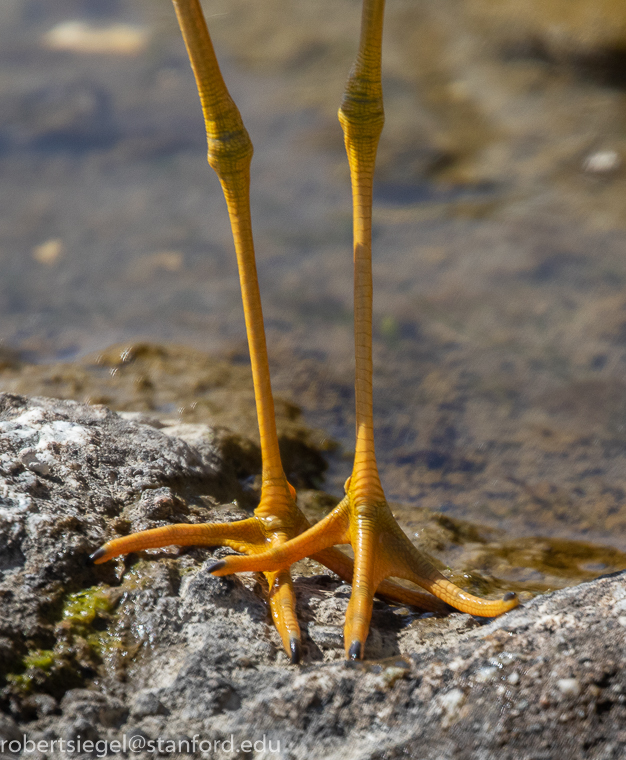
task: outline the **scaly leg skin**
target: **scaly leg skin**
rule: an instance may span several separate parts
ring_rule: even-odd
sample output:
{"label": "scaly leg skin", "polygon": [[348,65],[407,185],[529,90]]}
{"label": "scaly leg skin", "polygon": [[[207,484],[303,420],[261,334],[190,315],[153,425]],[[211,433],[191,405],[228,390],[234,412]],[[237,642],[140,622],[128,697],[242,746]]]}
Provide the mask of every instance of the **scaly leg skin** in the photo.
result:
{"label": "scaly leg skin", "polygon": [[381,55],[384,0],[364,0],[359,51],[350,75],[339,115],[344,135],[351,173],[354,213],[354,271],[356,380],[356,448],[352,475],[346,484],[346,497],[329,515],[305,533],[265,553],[251,557],[230,557],[216,563],[211,569],[217,576],[242,571],[275,570],[287,566],[304,556],[311,556],[334,544],[351,544],[355,553],[353,587],[344,629],[344,643],[347,658],[362,659],[372,613],[373,595],[387,576],[393,576],[413,581],[453,607],[472,614],[491,617],[508,611],[519,604],[516,595],[508,592],[502,600],[492,601],[481,599],[463,591],[450,582],[421,555],[398,526],[387,504],[378,474],[374,446],[372,388],[372,308],[371,219],[373,176],[378,141],[384,122],[381,79]]}
{"label": "scaly leg skin", "polygon": [[[117,556],[144,549],[178,545],[228,546],[243,553],[253,555],[279,546],[311,526],[295,504],[295,492],[286,479],[280,459],[260,297],[256,272],[249,203],[249,171],[252,154],[252,145],[239,113],[224,84],[198,0],[173,0],[196,80],[204,113],[208,143],[208,161],[219,177],[227,203],[235,243],[250,352],[263,462],[261,499],[253,517],[232,523],[193,525],[183,524],[161,527],[110,541],[91,555],[97,565]],[[295,611],[295,596],[287,565],[266,571],[272,616],[286,651],[294,663],[300,660],[300,632]],[[379,590],[387,599],[440,612],[446,608],[436,598],[387,582]],[[335,549],[327,549],[314,557],[347,581],[352,581],[353,565],[350,559]]]}

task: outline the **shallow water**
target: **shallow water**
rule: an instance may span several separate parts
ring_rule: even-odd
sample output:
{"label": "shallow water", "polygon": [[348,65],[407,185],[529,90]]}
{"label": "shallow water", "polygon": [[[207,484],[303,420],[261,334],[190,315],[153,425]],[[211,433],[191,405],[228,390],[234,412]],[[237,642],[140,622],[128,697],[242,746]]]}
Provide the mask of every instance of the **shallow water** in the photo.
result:
{"label": "shallow water", "polygon": [[[503,557],[512,538],[586,542],[592,547],[571,575],[580,581],[590,561],[598,572],[617,565],[594,555],[596,545],[626,550],[626,275],[625,83],[596,63],[606,43],[600,36],[581,54],[575,28],[556,53],[547,40],[542,53],[505,33],[473,2],[468,19],[457,18],[454,3],[398,2],[388,5],[385,57],[386,128],[381,146],[375,205],[375,399],[377,442],[384,485],[406,526],[421,507],[497,530]],[[5,2],[0,9],[0,179],[1,339],[35,362],[78,358],[118,341],[165,340],[245,359],[245,336],[230,232],[219,185],[206,165],[204,136],[197,96],[169,3],[72,0]],[[353,2],[245,2],[211,3],[209,19],[226,77],[256,146],[252,192],[258,263],[276,390],[302,406],[306,420],[343,445],[332,458],[325,488],[337,496],[349,471],[353,435],[351,215],[347,167],[334,111],[355,49],[359,7]],[[46,34],[68,20],[130,24],[140,31],[135,51],[90,53],[51,49]]]}

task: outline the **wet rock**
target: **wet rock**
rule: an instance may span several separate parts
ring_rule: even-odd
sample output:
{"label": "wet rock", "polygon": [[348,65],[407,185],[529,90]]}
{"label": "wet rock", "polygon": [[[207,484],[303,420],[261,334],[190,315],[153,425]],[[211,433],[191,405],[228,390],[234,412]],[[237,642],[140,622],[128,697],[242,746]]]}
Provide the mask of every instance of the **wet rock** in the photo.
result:
{"label": "wet rock", "polygon": [[[237,495],[238,482],[228,475],[217,452],[207,442],[194,448],[179,438],[165,435],[152,427],[126,421],[104,407],[91,407],[71,402],[43,399],[30,400],[6,393],[0,399],[0,574],[1,621],[0,626],[0,672],[15,674],[4,697],[9,700],[30,695],[34,689],[58,697],[96,671],[103,643],[89,642],[88,626],[102,624],[120,596],[111,590],[90,596],[84,591],[98,583],[98,572],[88,563],[88,555],[105,540],[133,527],[152,527],[172,518],[177,521],[207,520],[209,512],[203,493],[215,501]],[[136,503],[145,513],[142,519],[133,511]]]}
{"label": "wet rock", "polygon": [[[205,571],[213,556],[206,548],[145,554],[89,567],[85,555],[115,531],[122,515],[129,526],[147,527],[172,521],[215,520],[238,513],[209,506],[225,486],[219,457],[140,421],[126,420],[102,407],[6,394],[1,397],[2,542],[13,549],[13,563],[3,563],[0,587],[2,654],[0,666],[0,740],[77,741],[134,741],[138,757],[150,757],[149,742],[170,742],[168,751],[186,751],[193,741],[210,742],[217,758],[250,741],[252,751],[283,758],[398,757],[419,753],[421,758],[491,756],[507,758],[550,756],[566,750],[571,758],[619,758],[626,747],[626,684],[623,641],[626,600],[626,575],[621,573],[536,598],[501,619],[481,622],[462,614],[428,618],[376,602],[368,651],[376,660],[344,662],[340,630],[350,588],[327,575],[295,580],[307,646],[302,667],[288,665],[257,582],[247,577],[215,578]],[[47,473],[27,469],[33,453],[51,468]]]}
{"label": "wet rock", "polygon": [[[261,461],[253,390],[249,365],[226,361],[186,347],[136,342],[109,347],[78,362],[38,365],[8,361],[5,367],[0,354],[1,389],[30,396],[46,395],[103,404],[120,412],[123,418],[161,429],[166,426],[170,435],[183,438],[197,448],[209,447],[219,452],[225,465],[229,466],[233,477],[243,479],[261,473]],[[319,450],[333,449],[334,442],[304,424],[300,407],[277,396],[275,403],[281,457],[288,476],[296,488],[319,487],[327,464]]]}
{"label": "wet rock", "polygon": [[143,690],[136,695],[131,706],[131,712],[134,718],[140,719],[147,716],[161,714],[167,714],[166,710],[155,692],[148,690]]}
{"label": "wet rock", "polygon": [[124,723],[129,710],[117,699],[93,690],[83,689],[75,689],[67,692],[61,702],[61,710],[67,715],[79,716],[90,724],[98,724],[111,727],[116,727]]}

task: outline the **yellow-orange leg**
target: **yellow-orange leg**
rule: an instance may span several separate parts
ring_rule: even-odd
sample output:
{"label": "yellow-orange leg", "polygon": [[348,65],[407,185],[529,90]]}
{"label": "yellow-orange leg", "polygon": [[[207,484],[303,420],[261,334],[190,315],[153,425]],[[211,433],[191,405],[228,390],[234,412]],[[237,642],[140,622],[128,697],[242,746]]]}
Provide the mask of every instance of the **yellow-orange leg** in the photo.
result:
{"label": "yellow-orange leg", "polygon": [[[197,0],[173,0],[200,94],[208,140],[208,161],[219,177],[227,203],[236,250],[250,353],[262,452],[262,489],[260,503],[251,519],[224,524],[174,525],[146,531],[110,541],[92,555],[94,562],[101,563],[116,556],[148,548],[159,548],[171,545],[224,545],[247,554],[255,554],[280,545],[308,528],[309,524],[295,504],[295,493],[286,480],[280,459],[260,296],[256,271],[249,202],[250,165],[253,148],[239,113],[224,84],[201,8]],[[295,610],[295,599],[289,571],[287,566],[266,571],[272,615],[286,651],[294,663],[300,659],[300,633]],[[387,582],[380,590],[387,599],[442,612],[442,606],[431,596],[412,591]],[[352,580],[352,561],[333,548],[322,553],[317,559],[346,580]]]}
{"label": "yellow-orange leg", "polygon": [[373,597],[388,575],[411,580],[457,609],[478,615],[493,616],[508,611],[519,604],[515,594],[507,594],[502,601],[483,600],[465,592],[450,582],[419,553],[398,526],[386,502],[377,469],[374,445],[372,383],[372,307],[371,218],[373,175],[378,142],[384,121],[381,79],[381,59],[384,0],[364,0],[359,50],[349,78],[339,115],[344,135],[351,173],[354,212],[355,334],[356,448],[352,475],[346,486],[346,497],[326,518],[305,533],[263,554],[247,557],[228,557],[210,568],[219,576],[234,572],[276,569],[288,566],[304,556],[315,556],[331,545],[351,543],[355,555],[352,593],[346,617],[344,641],[347,656],[353,659],[362,658],[371,618]]}
{"label": "yellow-orange leg", "polygon": [[[158,547],[170,544],[225,544],[243,551],[259,551],[287,540],[309,525],[300,521],[301,516],[295,507],[293,490],[286,480],[281,462],[276,431],[265,336],[253,245],[249,199],[250,165],[253,149],[239,112],[224,83],[201,8],[197,0],[173,0],[174,6],[195,76],[204,115],[208,146],[208,162],[218,175],[227,204],[237,257],[246,328],[248,338],[262,453],[262,484],[261,501],[254,518],[228,525],[188,526],[171,526],[115,540],[95,553],[94,560],[99,561],[139,548]],[[268,574],[272,612],[287,652],[295,663],[300,657],[300,631],[296,619],[290,578],[288,571]]]}

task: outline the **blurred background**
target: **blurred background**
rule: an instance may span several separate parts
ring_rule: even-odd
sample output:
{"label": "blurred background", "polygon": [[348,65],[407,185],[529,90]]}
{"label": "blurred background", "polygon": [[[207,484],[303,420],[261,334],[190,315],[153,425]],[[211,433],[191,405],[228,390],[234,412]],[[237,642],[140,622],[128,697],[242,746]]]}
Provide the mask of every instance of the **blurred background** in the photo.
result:
{"label": "blurred background", "polygon": [[[374,220],[375,332],[375,411],[382,476],[389,500],[402,503],[404,524],[410,526],[417,506],[485,526],[547,558],[558,556],[555,540],[566,541],[582,577],[626,564],[626,465],[626,4],[620,0],[388,0],[383,55],[386,118],[376,176]],[[92,366],[107,346],[141,340],[187,347],[246,366],[246,345],[235,260],[222,192],[206,161],[205,137],[197,93],[169,0],[4,0],[0,6],[0,337],[3,349],[0,388],[92,399],[103,397],[88,381],[68,381],[70,368]],[[255,145],[252,198],[258,267],[276,391],[301,406],[305,420],[341,444],[323,487],[337,496],[349,471],[353,433],[351,205],[348,171],[336,112],[358,40],[360,0],[209,0],[203,4],[223,72]],[[185,420],[198,417],[170,399]]]}

